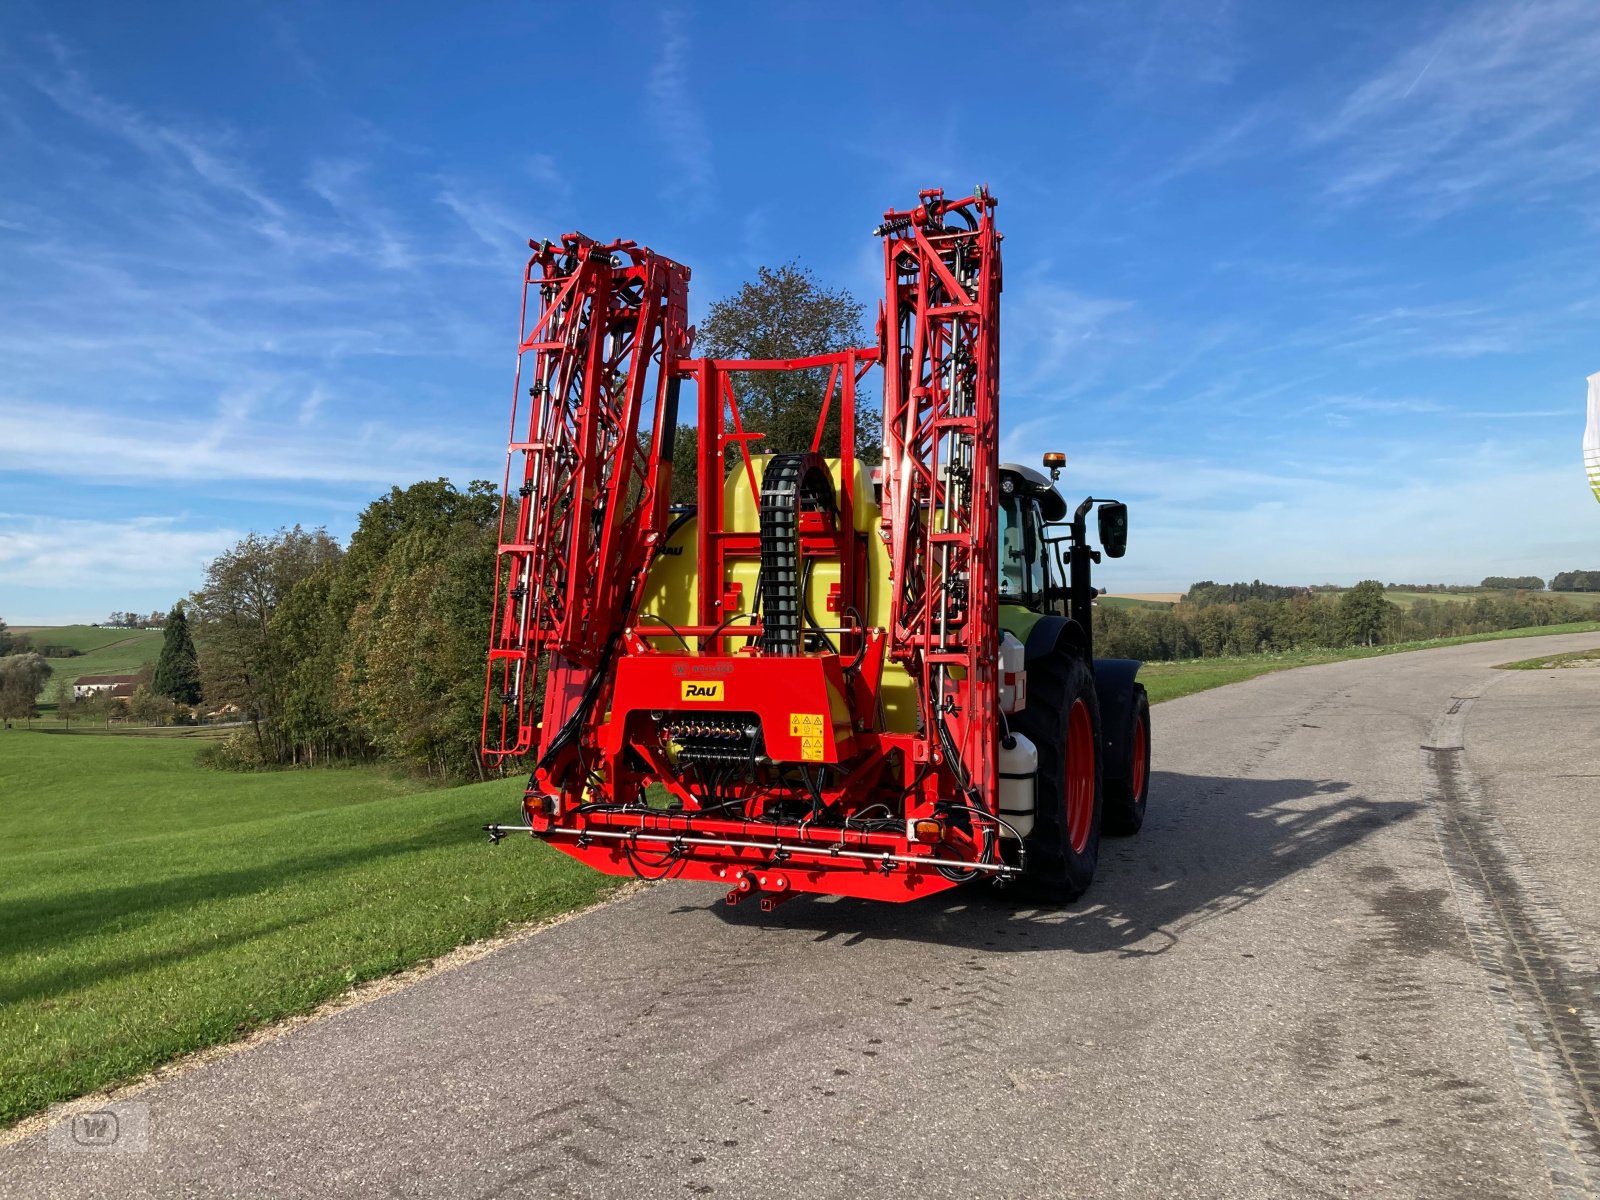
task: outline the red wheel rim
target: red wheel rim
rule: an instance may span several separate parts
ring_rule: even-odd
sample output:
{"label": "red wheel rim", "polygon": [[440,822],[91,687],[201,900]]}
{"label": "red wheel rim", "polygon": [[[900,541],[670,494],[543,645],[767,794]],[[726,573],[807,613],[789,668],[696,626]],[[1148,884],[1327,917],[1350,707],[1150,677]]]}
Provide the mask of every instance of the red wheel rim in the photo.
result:
{"label": "red wheel rim", "polygon": [[1137,802],[1144,798],[1147,778],[1147,730],[1144,720],[1136,720],[1133,745],[1132,780],[1132,797]]}
{"label": "red wheel rim", "polygon": [[1081,853],[1086,847],[1093,821],[1095,774],[1095,749],[1092,723],[1087,705],[1081,698],[1074,701],[1068,720],[1065,770],[1063,774],[1063,785],[1068,837],[1073,853]]}

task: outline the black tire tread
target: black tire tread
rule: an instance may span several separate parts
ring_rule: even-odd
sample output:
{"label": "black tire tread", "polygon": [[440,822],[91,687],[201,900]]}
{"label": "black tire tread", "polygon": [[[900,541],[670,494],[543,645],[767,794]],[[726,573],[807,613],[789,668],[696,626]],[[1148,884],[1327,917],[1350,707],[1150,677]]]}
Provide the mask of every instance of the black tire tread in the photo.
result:
{"label": "black tire tread", "polygon": [[[1113,836],[1130,836],[1139,832],[1146,815],[1149,785],[1148,756],[1150,751],[1149,704],[1143,684],[1135,684],[1127,725],[1117,743],[1125,749],[1126,758],[1114,776],[1108,773],[1104,787],[1105,794],[1101,828],[1105,834]],[[1134,796],[1132,788],[1132,757],[1136,723],[1142,720],[1146,728],[1145,751],[1147,760],[1146,764],[1144,796]]]}
{"label": "black tire tread", "polygon": [[[1054,904],[1070,903],[1082,895],[1092,880],[1097,863],[1101,815],[1098,810],[1084,852],[1074,855],[1067,843],[1062,791],[1068,711],[1073,698],[1081,696],[1088,703],[1098,749],[1100,741],[1100,719],[1092,672],[1082,657],[1063,654],[1028,668],[1028,705],[1013,721],[1014,728],[1034,742],[1039,756],[1034,829],[1026,838],[1028,870],[1018,885],[1023,896]],[[1102,765],[1096,752],[1097,811],[1103,803]]]}

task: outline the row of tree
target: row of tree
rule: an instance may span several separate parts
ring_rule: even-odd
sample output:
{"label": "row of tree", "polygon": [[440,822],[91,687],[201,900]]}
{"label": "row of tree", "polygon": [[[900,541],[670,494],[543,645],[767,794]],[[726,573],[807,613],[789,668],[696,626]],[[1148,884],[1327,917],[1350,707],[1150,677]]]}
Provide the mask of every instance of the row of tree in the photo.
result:
{"label": "row of tree", "polygon": [[1581,571],[1577,570],[1558,573],[1550,582],[1550,588],[1554,591],[1589,592],[1600,591],[1600,570]]}
{"label": "row of tree", "polygon": [[1484,578],[1480,585],[1483,589],[1500,590],[1524,590],[1543,591],[1546,586],[1545,580],[1537,576],[1506,577],[1502,576],[1490,576]]}
{"label": "row of tree", "polygon": [[249,724],[248,738],[229,749],[235,764],[318,764],[343,759],[386,758],[417,772],[443,777],[483,775],[478,753],[484,657],[494,576],[498,492],[489,483],[475,482],[462,491],[440,479],[394,490],[366,508],[346,550],[323,530],[284,529],[271,536],[251,535],[209,565],[203,587],[191,597],[200,648],[200,672],[208,704],[236,704]]}
{"label": "row of tree", "polygon": [[1220,584],[1210,580],[1195,582],[1182,597],[1185,603],[1199,607],[1215,604],[1242,602],[1248,600],[1283,600],[1315,590],[1307,587],[1287,586],[1266,584],[1257,579],[1249,583],[1234,583]]}
{"label": "row of tree", "polygon": [[1114,608],[1098,605],[1095,616],[1097,654],[1155,661],[1383,644],[1560,624],[1590,619],[1593,610],[1561,597],[1533,592],[1485,593],[1468,600],[1440,601],[1423,598],[1404,608],[1388,600],[1383,583],[1370,579],[1337,594],[1300,590],[1291,597],[1273,600],[1255,597],[1234,603],[1181,603],[1165,608]]}
{"label": "row of tree", "polygon": [[167,614],[155,612],[145,615],[134,612],[112,611],[102,624],[108,627],[136,629],[145,628],[162,628],[167,620]]}
{"label": "row of tree", "polygon": [[[1301,594],[1325,592],[1338,593],[1344,591],[1336,583],[1301,586],[1272,585],[1256,580],[1246,583],[1221,583],[1206,580],[1193,583],[1183,597],[1185,603],[1197,606],[1225,603],[1238,603],[1248,600],[1285,600]],[[1547,582],[1539,576],[1486,576],[1479,585],[1389,583],[1384,586],[1391,591],[1434,593],[1459,593],[1479,590],[1494,591],[1544,591]],[[1549,590],[1580,592],[1600,590],[1600,572],[1575,571],[1558,574],[1549,583]]]}

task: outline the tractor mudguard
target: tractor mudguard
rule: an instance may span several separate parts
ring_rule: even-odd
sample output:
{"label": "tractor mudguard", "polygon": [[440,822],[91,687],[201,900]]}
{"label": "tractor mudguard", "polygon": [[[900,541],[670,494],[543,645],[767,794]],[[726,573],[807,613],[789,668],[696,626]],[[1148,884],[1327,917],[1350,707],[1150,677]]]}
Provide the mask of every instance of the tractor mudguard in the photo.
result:
{"label": "tractor mudguard", "polygon": [[[1127,659],[1095,659],[1092,665],[1100,714],[1103,769],[1105,781],[1124,781],[1129,769],[1129,761],[1123,742],[1127,734],[1137,672],[1142,665],[1142,661]],[[1038,661],[1058,653],[1082,654],[1087,641],[1081,626],[1070,618],[1054,614],[1030,615],[1035,616],[1024,632],[1025,660],[1030,668]]]}
{"label": "tractor mudguard", "polygon": [[1104,777],[1107,782],[1117,780],[1125,782],[1130,760],[1122,741],[1127,737],[1137,672],[1142,665],[1140,660],[1122,659],[1095,659],[1093,669],[1101,717]]}
{"label": "tractor mudguard", "polygon": [[1080,625],[1068,617],[1056,615],[1039,615],[1031,623],[1023,639],[1025,648],[1025,661],[1031,662],[1055,653],[1059,650],[1075,650],[1081,653],[1088,642]]}

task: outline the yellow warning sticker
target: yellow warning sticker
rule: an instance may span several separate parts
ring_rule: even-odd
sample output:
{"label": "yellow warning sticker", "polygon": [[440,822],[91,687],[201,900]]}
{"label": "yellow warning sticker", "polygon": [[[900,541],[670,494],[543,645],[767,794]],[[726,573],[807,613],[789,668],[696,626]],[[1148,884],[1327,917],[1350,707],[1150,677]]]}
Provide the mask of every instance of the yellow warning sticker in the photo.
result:
{"label": "yellow warning sticker", "polygon": [[824,761],[824,738],[819,735],[814,736],[804,736],[800,737],[801,745],[801,757],[803,761]]}
{"label": "yellow warning sticker", "polygon": [[724,680],[683,680],[681,684],[681,699],[686,702],[696,702],[700,703],[721,702],[724,697]]}
{"label": "yellow warning sticker", "polygon": [[798,737],[820,736],[824,729],[825,719],[823,714],[817,713],[792,713],[790,715],[790,735]]}

